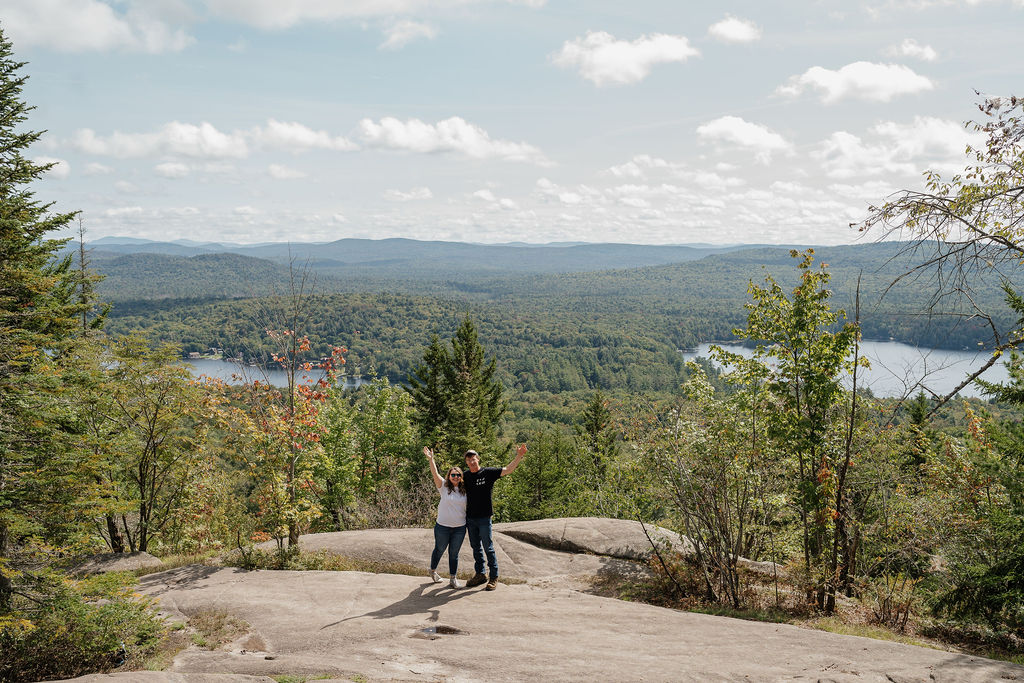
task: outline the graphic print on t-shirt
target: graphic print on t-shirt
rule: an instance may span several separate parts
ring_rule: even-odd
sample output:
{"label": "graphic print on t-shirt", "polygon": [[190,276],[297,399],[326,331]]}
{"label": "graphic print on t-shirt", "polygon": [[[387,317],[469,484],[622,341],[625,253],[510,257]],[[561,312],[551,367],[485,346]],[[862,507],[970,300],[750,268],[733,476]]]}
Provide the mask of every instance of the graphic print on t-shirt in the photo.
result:
{"label": "graphic print on t-shirt", "polygon": [[466,513],[467,517],[489,517],[493,515],[492,500],[493,485],[501,475],[501,468],[493,467],[480,468],[475,474],[467,469],[464,473],[464,482],[467,492],[467,506]]}

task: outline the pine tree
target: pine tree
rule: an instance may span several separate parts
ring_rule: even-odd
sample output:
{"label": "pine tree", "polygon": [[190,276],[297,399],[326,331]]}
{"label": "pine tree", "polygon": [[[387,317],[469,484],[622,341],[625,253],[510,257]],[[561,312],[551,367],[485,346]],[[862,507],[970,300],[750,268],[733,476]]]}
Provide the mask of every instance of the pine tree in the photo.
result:
{"label": "pine tree", "polygon": [[612,415],[606,405],[607,399],[599,389],[593,395],[582,415],[582,424],[577,427],[577,448],[589,459],[598,482],[604,479],[609,462],[618,455],[618,434],[612,422]]}
{"label": "pine tree", "polygon": [[455,460],[459,460],[466,449],[492,450],[496,443],[499,423],[506,406],[503,397],[503,386],[494,378],[496,363],[493,358],[487,362],[484,348],[479,341],[475,326],[467,315],[451,341],[451,349],[445,348],[435,336],[424,355],[424,361],[409,378],[409,390],[422,438],[441,452],[448,452]]}
{"label": "pine tree", "polygon": [[82,305],[75,301],[75,280],[70,258],[58,261],[55,254],[67,240],[45,238],[47,234],[67,226],[74,213],[51,213],[52,203],[40,203],[28,187],[52,166],[36,164],[23,156],[42,133],[18,131],[32,109],[20,99],[27,77],[18,73],[25,64],[14,60],[11,44],[0,29],[0,613],[9,609],[17,573],[11,563],[13,549],[29,536],[40,534],[45,520],[61,522],[62,498],[73,490],[73,469],[58,460],[66,456],[51,437],[60,419],[60,357],[71,341]]}

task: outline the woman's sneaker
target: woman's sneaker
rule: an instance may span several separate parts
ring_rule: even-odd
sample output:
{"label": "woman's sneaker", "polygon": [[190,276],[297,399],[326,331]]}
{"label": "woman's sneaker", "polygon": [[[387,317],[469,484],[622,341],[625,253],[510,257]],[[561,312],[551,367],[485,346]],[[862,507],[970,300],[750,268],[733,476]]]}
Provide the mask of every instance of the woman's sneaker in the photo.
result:
{"label": "woman's sneaker", "polygon": [[450,579],[449,584],[450,588],[455,589],[461,588],[462,586],[461,582],[453,575]]}
{"label": "woman's sneaker", "polygon": [[470,579],[466,582],[466,587],[473,587],[481,585],[487,582],[487,577],[481,573],[477,573]]}
{"label": "woman's sneaker", "polygon": [[439,583],[443,581],[442,577],[438,573],[435,569],[430,569],[430,575],[434,583]]}

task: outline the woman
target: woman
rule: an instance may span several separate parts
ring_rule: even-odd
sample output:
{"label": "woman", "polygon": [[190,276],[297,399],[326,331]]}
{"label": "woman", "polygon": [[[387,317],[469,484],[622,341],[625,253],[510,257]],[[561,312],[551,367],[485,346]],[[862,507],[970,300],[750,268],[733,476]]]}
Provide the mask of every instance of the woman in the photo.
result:
{"label": "woman", "polygon": [[443,580],[436,570],[442,556],[447,548],[448,554],[450,578],[449,585],[454,589],[462,587],[457,578],[458,555],[466,534],[466,492],[463,482],[463,473],[458,467],[451,467],[445,478],[440,477],[432,450],[428,447],[424,447],[423,452],[427,456],[434,482],[441,496],[438,507],[437,521],[434,527],[435,546],[431,556],[430,574],[435,584]]}

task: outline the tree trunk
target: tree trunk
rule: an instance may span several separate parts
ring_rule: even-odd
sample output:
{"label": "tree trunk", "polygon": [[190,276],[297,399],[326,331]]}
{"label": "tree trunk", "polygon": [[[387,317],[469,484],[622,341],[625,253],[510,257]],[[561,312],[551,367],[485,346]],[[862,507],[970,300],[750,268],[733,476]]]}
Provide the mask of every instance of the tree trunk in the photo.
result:
{"label": "tree trunk", "polygon": [[117,522],[113,515],[107,515],[105,517],[110,546],[113,553],[125,553],[125,544],[124,539],[117,525]]}
{"label": "tree trunk", "polygon": [[290,522],[288,526],[288,548],[298,547],[299,539],[299,529],[298,524],[294,522]]}
{"label": "tree trunk", "polygon": [[[10,610],[13,596],[13,581],[4,573],[0,571],[0,613],[6,612]],[[5,523],[0,522],[0,558],[7,558],[8,534],[8,529]]]}

